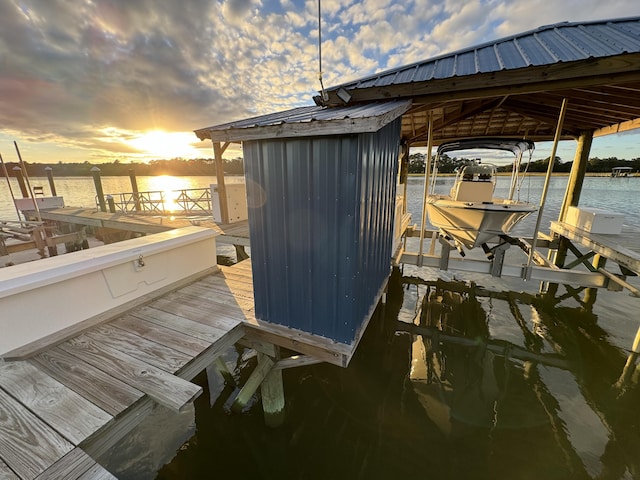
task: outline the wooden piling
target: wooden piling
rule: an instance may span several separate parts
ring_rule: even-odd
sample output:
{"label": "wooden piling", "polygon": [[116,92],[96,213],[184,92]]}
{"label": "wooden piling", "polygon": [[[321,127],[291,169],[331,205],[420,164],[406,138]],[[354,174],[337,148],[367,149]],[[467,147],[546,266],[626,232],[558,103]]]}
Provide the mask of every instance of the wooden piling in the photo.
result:
{"label": "wooden piling", "polygon": [[116,213],[116,208],[114,199],[112,195],[107,195],[106,198],[108,206],[109,212],[112,213]]}
{"label": "wooden piling", "polygon": [[131,184],[134,202],[134,207],[136,212],[142,211],[141,210],[139,191],[137,181],[134,169],[129,169],[129,176]]}
{"label": "wooden piling", "polygon": [[222,224],[226,224],[229,223],[228,201],[227,200],[226,189],[224,177],[224,163],[222,155],[229,144],[222,145],[218,142],[213,143],[216,166],[217,188],[220,206]]}
{"label": "wooden piling", "polygon": [[[285,400],[282,373],[282,369],[272,368],[264,379],[260,387],[265,424],[270,427],[275,428],[283,424],[285,417]],[[279,347],[276,346],[276,361],[280,356]]]}
{"label": "wooden piling", "polygon": [[45,170],[49,185],[51,193],[51,196],[57,196],[56,187],[55,189],[55,184],[52,171],[54,170],[50,167],[46,167]]}
{"label": "wooden piling", "polygon": [[20,188],[23,198],[29,198],[29,194],[26,185],[22,172],[22,169],[18,166],[16,166],[12,169],[14,173]]}
{"label": "wooden piling", "polygon": [[90,170],[92,174],[93,178],[99,205],[101,212],[107,212],[107,208],[106,206],[104,194],[101,182],[100,170],[97,166],[93,166]]}

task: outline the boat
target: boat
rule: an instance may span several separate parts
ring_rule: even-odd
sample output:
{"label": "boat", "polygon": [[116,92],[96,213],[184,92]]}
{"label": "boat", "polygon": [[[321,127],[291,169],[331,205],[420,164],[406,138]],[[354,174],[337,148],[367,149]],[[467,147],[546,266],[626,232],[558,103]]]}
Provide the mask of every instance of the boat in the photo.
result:
{"label": "boat", "polygon": [[617,178],[615,177],[628,177],[631,173],[632,175],[632,167],[614,167],[612,168],[611,177]]}
{"label": "boat", "polygon": [[[454,241],[456,247],[462,252],[464,247],[470,249],[480,246],[487,251],[487,243],[509,234],[513,227],[539,207],[518,199],[521,180],[520,166],[524,152],[529,152],[529,161],[535,145],[531,141],[520,139],[477,138],[444,143],[438,147],[431,184],[431,192],[428,196],[426,206],[430,223],[437,228],[444,237]],[[494,197],[497,167],[493,164],[482,163],[480,159],[473,160],[458,170],[453,186],[448,195],[434,194],[437,175],[437,166],[442,155],[449,152],[475,149],[505,151],[513,153],[515,157],[513,164],[509,193],[506,198]]]}

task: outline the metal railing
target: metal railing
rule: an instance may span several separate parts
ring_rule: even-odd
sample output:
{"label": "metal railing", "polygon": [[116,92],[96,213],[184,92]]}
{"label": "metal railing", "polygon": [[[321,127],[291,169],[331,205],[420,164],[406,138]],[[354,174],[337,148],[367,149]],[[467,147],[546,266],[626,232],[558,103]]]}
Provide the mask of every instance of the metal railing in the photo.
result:
{"label": "metal railing", "polygon": [[[186,189],[170,191],[151,191],[118,193],[106,195],[109,210],[113,213],[117,212],[139,214],[176,214],[180,215],[203,214],[211,214],[212,210],[211,201],[211,192],[209,188],[200,188],[196,189]],[[96,196],[96,207],[100,209],[98,196]]]}

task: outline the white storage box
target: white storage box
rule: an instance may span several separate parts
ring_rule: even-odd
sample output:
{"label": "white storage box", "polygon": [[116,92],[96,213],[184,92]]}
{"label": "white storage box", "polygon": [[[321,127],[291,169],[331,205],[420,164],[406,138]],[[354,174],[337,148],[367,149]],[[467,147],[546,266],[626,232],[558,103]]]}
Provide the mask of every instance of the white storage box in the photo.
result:
{"label": "white storage box", "polygon": [[587,208],[569,207],[566,215],[565,222],[573,226],[591,233],[602,234],[617,234],[621,232],[623,221],[623,214],[595,208]]}
{"label": "white storage box", "polygon": [[[243,220],[247,220],[248,214],[245,183],[231,183],[225,185],[229,217],[229,222],[231,223]],[[211,187],[212,212],[214,222],[218,223],[222,223],[222,214],[220,204],[220,198],[217,185],[212,183]]]}

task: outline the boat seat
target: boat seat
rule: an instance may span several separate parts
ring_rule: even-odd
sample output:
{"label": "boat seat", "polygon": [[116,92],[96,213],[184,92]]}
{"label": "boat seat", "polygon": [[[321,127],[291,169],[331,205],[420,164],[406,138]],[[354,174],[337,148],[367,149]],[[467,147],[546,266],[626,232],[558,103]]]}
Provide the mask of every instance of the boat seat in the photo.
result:
{"label": "boat seat", "polygon": [[452,199],[456,201],[471,202],[491,202],[493,195],[493,183],[489,181],[465,181],[463,180],[454,187],[451,193]]}

